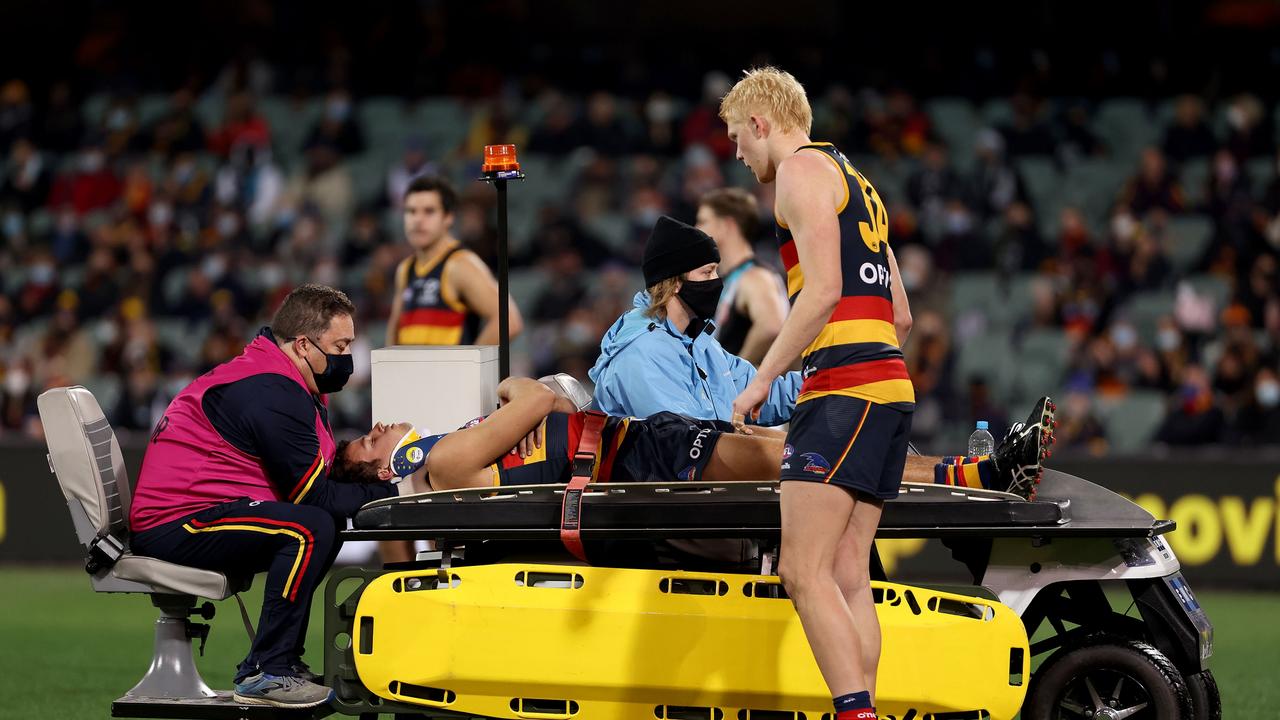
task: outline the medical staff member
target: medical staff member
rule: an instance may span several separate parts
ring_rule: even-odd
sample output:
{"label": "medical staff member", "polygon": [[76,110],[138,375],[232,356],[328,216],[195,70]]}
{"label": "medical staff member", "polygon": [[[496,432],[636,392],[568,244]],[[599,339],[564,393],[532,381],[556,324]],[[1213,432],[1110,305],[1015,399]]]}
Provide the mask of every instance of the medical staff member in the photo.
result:
{"label": "medical staff member", "polygon": [[[601,354],[588,376],[595,384],[594,402],[597,409],[609,415],[647,417],[666,410],[696,419],[732,421],[732,401],[754,378],[757,370],[749,362],[727,352],[711,334],[722,287],[716,266],[721,258],[714,242],[706,233],[664,215],[657,221],[645,247],[642,269],[647,290],[636,294],[633,309],[619,317],[601,341]],[[801,383],[798,371],[775,377],[755,422],[768,427],[789,421]]]}
{"label": "medical staff member", "polygon": [[351,346],[355,339],[354,306],[342,291],[309,283],[290,292],[271,322],[238,356],[196,379],[170,403],[148,443],[130,512],[131,546],[136,554],[239,576],[267,572],[262,609],[251,649],[236,671],[234,699],[240,703],[286,707],[311,707],[325,702],[331,693],[301,660],[312,595],[337,555],[339,526],[365,503],[397,494],[393,483],[355,484],[337,482],[328,475],[337,447],[330,427],[327,394],[342,390],[352,372]]}

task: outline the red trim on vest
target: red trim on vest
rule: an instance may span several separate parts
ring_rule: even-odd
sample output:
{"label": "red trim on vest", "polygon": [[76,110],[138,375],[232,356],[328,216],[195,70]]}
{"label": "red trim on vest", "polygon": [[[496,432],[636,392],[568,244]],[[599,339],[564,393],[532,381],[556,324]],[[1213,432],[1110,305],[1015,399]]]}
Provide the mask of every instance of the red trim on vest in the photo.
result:
{"label": "red trim on vest", "polygon": [[306,470],[297,484],[290,493],[288,497],[291,501],[296,498],[301,490],[305,487],[308,481],[316,471],[317,467],[323,460],[323,456],[318,453],[311,466]]}

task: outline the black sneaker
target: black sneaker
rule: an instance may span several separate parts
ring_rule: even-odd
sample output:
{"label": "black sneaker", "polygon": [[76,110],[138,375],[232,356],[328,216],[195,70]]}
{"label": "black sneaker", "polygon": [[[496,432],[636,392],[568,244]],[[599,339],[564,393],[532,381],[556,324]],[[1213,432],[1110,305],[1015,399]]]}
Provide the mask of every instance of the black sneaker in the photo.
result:
{"label": "black sneaker", "polygon": [[312,671],[304,661],[296,660],[290,667],[294,674],[301,679],[316,684],[322,684],[323,676]]}
{"label": "black sneaker", "polygon": [[1054,436],[1056,407],[1048,396],[1038,400],[1026,422],[1015,422],[994,450],[991,458],[995,466],[997,478],[993,488],[1018,495],[1028,500],[1034,500],[1036,493],[1036,485],[1041,481],[1044,461],[1051,455],[1051,447],[1055,440]]}

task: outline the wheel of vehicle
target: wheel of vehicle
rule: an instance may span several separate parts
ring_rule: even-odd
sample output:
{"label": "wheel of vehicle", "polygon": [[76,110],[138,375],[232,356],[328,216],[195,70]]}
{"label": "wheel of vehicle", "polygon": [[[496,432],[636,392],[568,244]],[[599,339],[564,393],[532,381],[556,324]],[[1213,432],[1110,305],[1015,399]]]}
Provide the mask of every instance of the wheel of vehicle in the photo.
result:
{"label": "wheel of vehicle", "polygon": [[1221,698],[1216,681],[1211,671],[1206,670],[1183,677],[1192,701],[1194,720],[1222,720]]}
{"label": "wheel of vehicle", "polygon": [[1022,716],[1026,720],[1198,720],[1199,716],[1193,714],[1191,696],[1181,674],[1163,654],[1147,643],[1110,635],[1094,635],[1077,644],[1064,647],[1047,660],[1035,673]]}

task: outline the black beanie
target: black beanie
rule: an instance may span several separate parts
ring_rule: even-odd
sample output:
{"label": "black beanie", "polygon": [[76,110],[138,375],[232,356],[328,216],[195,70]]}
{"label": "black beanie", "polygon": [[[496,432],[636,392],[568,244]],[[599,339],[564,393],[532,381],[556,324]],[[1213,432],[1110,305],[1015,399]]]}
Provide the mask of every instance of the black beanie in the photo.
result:
{"label": "black beanie", "polygon": [[710,236],[694,227],[664,215],[658,219],[649,237],[644,250],[642,268],[646,287],[652,287],[663,280],[677,276],[710,263],[719,262],[720,256],[717,248]]}

